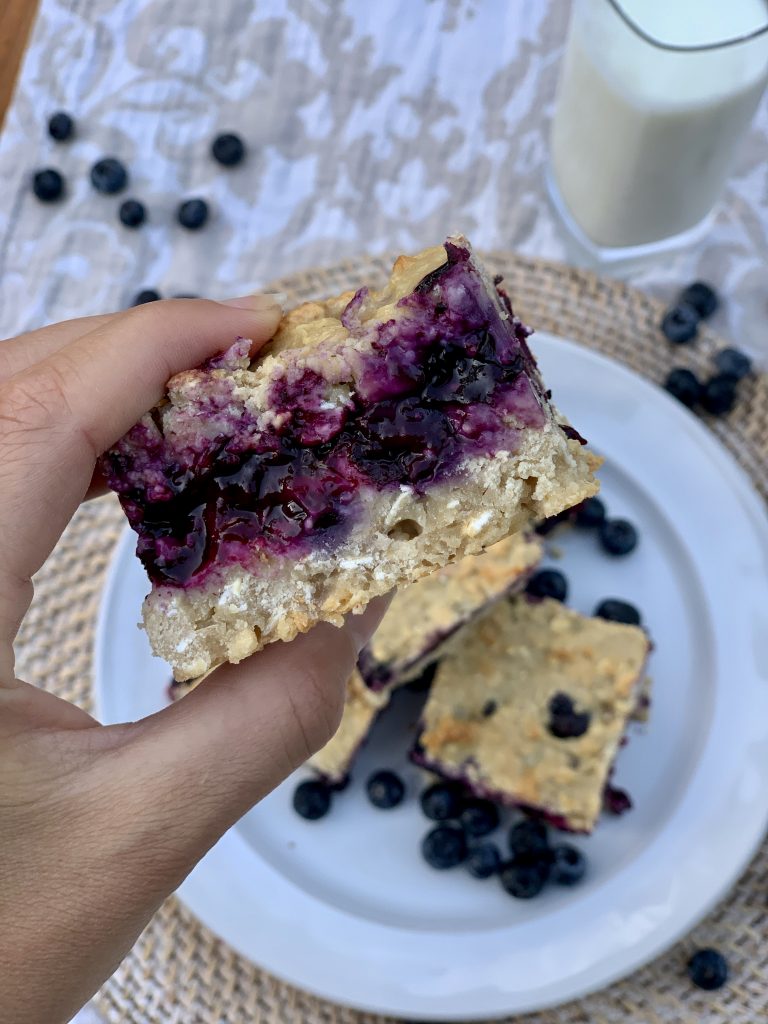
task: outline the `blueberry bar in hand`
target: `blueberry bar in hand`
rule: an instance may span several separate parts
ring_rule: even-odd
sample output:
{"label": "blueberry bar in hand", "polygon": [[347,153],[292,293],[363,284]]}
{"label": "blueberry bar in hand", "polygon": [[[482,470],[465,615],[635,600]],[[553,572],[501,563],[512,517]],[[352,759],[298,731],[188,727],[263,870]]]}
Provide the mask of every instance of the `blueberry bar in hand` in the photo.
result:
{"label": "blueberry bar in hand", "polygon": [[398,258],[386,285],[299,306],[285,316],[273,340],[251,362],[248,341],[241,338],[219,358],[170,379],[166,397],[102,458],[103,469],[138,537],[137,551],[153,584],[142,613],[153,651],[171,664],[176,680],[195,679],[223,661],[237,662],[271,642],[290,639],[322,620],[338,624],[346,613],[360,611],[371,598],[409,583],[465,555],[477,553],[535,520],[551,516],[596,493],[595,460],[551,405],[527,341],[529,330],[514,316],[506,294],[487,278],[466,239],[458,236],[415,256]]}
{"label": "blueberry bar in hand", "polygon": [[584,617],[551,599],[533,599],[522,596],[495,606],[462,634],[462,643],[454,646],[439,664],[423,714],[422,730],[412,755],[416,762],[449,779],[461,780],[480,795],[537,812],[557,827],[576,832],[591,832],[598,818],[612,768],[629,719],[646,697],[645,667],[650,647],[648,635],[637,626]]}

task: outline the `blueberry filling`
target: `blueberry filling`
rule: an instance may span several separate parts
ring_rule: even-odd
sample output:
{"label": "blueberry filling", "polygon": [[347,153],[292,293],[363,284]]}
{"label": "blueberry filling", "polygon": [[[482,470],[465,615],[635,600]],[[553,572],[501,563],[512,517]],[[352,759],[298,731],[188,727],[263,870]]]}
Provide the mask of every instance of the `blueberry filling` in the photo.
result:
{"label": "blueberry filling", "polygon": [[140,423],[117,448],[105,456],[105,471],[139,537],[138,552],[152,580],[161,584],[194,585],[213,560],[246,563],[253,547],[278,555],[306,553],[310,539],[329,547],[339,543],[354,522],[360,488],[394,489],[407,484],[418,492],[458,471],[464,457],[516,449],[520,433],[508,418],[523,427],[541,427],[545,423],[536,368],[526,342],[528,331],[519,321],[503,319],[468,262],[467,250],[447,244],[448,261],[421,281],[414,293],[400,301],[403,317],[371,328],[360,324],[356,313],[366,293],[358,291],[341,318],[351,333],[376,331],[370,351],[358,356],[348,397],[342,405],[327,402],[328,383],[314,370],[291,368],[270,387],[271,426],[257,425],[243,417],[231,424],[220,414],[221,433],[202,442],[166,438]]}
{"label": "blueberry filling", "polygon": [[631,797],[626,791],[609,783],[605,788],[603,798],[603,805],[606,812],[614,816],[619,816],[630,810],[633,806]]}

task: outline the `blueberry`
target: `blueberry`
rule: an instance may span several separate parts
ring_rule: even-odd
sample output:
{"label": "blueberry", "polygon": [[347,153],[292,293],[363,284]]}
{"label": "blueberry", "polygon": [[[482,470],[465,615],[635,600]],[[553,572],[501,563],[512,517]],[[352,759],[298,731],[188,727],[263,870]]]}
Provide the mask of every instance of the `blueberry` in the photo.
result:
{"label": "blueberry", "polygon": [[466,868],[473,877],[480,879],[485,879],[496,873],[501,863],[501,857],[498,847],[492,843],[484,843],[470,849],[466,861]]}
{"label": "blueberry", "polygon": [[63,195],[65,186],[64,180],[59,171],[51,168],[47,168],[36,172],[33,177],[33,191],[36,197],[43,202],[53,202],[59,199]]}
{"label": "blueberry", "polygon": [[214,159],[223,166],[235,166],[241,162],[245,154],[245,146],[240,136],[233,133],[225,133],[217,136],[211,146],[211,153]]}
{"label": "blueberry", "polygon": [[135,306],[162,299],[161,296],[156,290],[150,289],[145,289],[136,294],[132,305]]}
{"label": "blueberry", "polygon": [[466,839],[462,829],[453,825],[441,825],[431,830],[423,839],[421,848],[424,858],[431,867],[441,870],[452,868],[463,862],[467,854]]}
{"label": "blueberry", "polygon": [[48,131],[50,136],[59,143],[67,140],[72,136],[74,129],[74,122],[71,116],[62,110],[53,114],[50,118],[48,124]]}
{"label": "blueberry", "polygon": [[691,370],[684,368],[674,368],[669,374],[664,385],[665,389],[687,407],[691,408],[699,402],[702,394],[702,385],[698,378]]}
{"label": "blueberry", "polygon": [[737,399],[737,382],[732,376],[725,374],[718,374],[709,379],[704,386],[701,398],[701,406],[712,415],[722,415],[730,412],[735,406]]}
{"label": "blueberry", "polygon": [[639,626],[641,622],[641,615],[637,608],[631,604],[622,600],[613,598],[607,598],[600,602],[594,612],[595,616],[608,621]]}
{"label": "blueberry", "polygon": [[380,809],[390,809],[399,805],[403,800],[405,793],[405,785],[398,775],[389,770],[381,770],[372,774],[367,780],[366,789],[369,800],[376,807]]}
{"label": "blueberry", "polygon": [[591,497],[584,500],[581,504],[576,507],[574,518],[575,525],[581,528],[588,529],[598,529],[606,519],[606,510],[604,502],[599,497]]}
{"label": "blueberry", "polygon": [[711,316],[719,306],[719,301],[716,293],[712,287],[703,281],[697,281],[684,288],[679,297],[679,302],[689,305],[694,309],[700,319],[705,319]]}
{"label": "blueberry", "polygon": [[554,847],[552,854],[551,879],[558,884],[569,886],[574,885],[582,880],[586,872],[587,863],[582,851],[569,844],[561,844]]}
{"label": "blueberry", "polygon": [[208,205],[205,200],[198,198],[194,198],[183,201],[180,205],[177,212],[177,218],[180,224],[189,230],[198,230],[203,227],[207,220],[209,215],[209,210]]}
{"label": "blueberry", "polygon": [[500,819],[498,808],[491,801],[483,799],[471,799],[466,801],[464,807],[461,812],[459,820],[467,835],[474,838],[478,838],[489,834],[498,827]]}
{"label": "blueberry", "polygon": [[106,194],[114,194],[123,190],[128,182],[128,174],[126,168],[117,158],[107,157],[96,162],[91,169],[90,178],[94,187],[98,192]]}
{"label": "blueberry", "polygon": [[519,863],[514,861],[506,863],[500,870],[499,875],[503,889],[512,896],[519,899],[530,899],[539,895],[545,886],[548,875],[548,867],[543,863]]}
{"label": "blueberry", "polygon": [[749,375],[752,370],[752,363],[750,358],[746,354],[735,348],[727,348],[717,353],[714,359],[715,365],[721,373],[740,380]]}
{"label": "blueberry", "polygon": [[179,299],[196,299],[201,297],[197,294],[193,293],[176,293],[171,297]]}
{"label": "blueberry", "polygon": [[516,862],[536,862],[542,860],[547,861],[550,856],[550,850],[547,827],[543,822],[533,819],[526,819],[515,824],[510,830],[508,837],[508,844],[510,852]]}
{"label": "blueberry", "polygon": [[666,311],[661,323],[661,329],[666,338],[672,343],[679,344],[688,342],[696,337],[700,318],[694,307],[686,303],[681,303]]}
{"label": "blueberry", "polygon": [[558,739],[568,739],[580,737],[586,733],[590,726],[591,716],[590,712],[577,712],[572,698],[564,693],[556,693],[549,702],[549,719],[548,728],[550,733]]}
{"label": "blueberry", "polygon": [[326,784],[318,780],[309,780],[299,784],[293,793],[293,808],[303,818],[307,820],[317,820],[325,816],[331,808],[331,791]]}
{"label": "blueberry", "polygon": [[492,699],[486,701],[482,708],[481,713],[484,718],[492,717],[498,709],[498,702]]}
{"label": "blueberry", "polygon": [[567,580],[563,573],[557,570],[549,569],[544,569],[533,574],[526,585],[526,593],[531,596],[543,598],[551,598],[558,601],[565,601],[568,593],[568,585]]}
{"label": "blueberry", "polygon": [[133,199],[128,199],[123,202],[119,209],[119,217],[122,224],[128,227],[135,228],[141,225],[146,220],[146,210],[144,206],[140,201]]}
{"label": "blueberry", "polygon": [[419,676],[407,683],[406,687],[410,692],[423,693],[429,690],[434,679],[438,666],[438,662],[436,661],[428,665]]}
{"label": "blueberry", "polygon": [[629,521],[622,519],[606,520],[602,526],[599,534],[601,543],[605,551],[612,555],[619,556],[627,555],[634,550],[638,542],[638,534],[636,529]]}
{"label": "blueberry", "polygon": [[432,820],[439,821],[458,818],[465,803],[464,789],[457,783],[435,783],[429,787],[421,794],[420,802],[423,813]]}
{"label": "blueberry", "polygon": [[729,972],[726,958],[718,951],[711,948],[705,948],[694,953],[687,963],[687,970],[690,978],[694,985],[702,989],[710,991],[723,987],[727,981]]}

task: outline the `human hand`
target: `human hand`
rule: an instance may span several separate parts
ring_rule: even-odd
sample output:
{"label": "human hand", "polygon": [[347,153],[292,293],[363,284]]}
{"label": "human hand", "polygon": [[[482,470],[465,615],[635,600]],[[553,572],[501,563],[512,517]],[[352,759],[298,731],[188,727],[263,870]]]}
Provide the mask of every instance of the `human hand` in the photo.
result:
{"label": "human hand", "polygon": [[182,701],[140,722],[103,727],[81,709],[14,677],[13,641],[33,595],[31,577],[40,568],[81,501],[102,489],[95,460],[160,398],[169,377],[226,348],[237,335],[252,338],[256,349],[275,332],[281,309],[266,296],[221,302],[186,300],[152,303],[121,313],[58,324],[0,343],[0,810],[0,1020],[21,1024],[57,1024],[68,1020],[118,964],[162,900],[177,887],[198,860],[237,819],[331,737],[340,717],[346,679],[384,611],[377,601],[361,616],[350,616],[342,629],[323,624],[289,644],[275,643],[241,665],[222,667]]}

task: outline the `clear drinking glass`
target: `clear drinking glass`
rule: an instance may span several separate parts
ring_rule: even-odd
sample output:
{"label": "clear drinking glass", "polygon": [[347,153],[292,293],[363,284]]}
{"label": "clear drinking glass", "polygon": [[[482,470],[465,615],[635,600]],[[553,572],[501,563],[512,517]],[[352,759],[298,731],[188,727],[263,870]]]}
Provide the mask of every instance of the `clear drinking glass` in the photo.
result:
{"label": "clear drinking glass", "polygon": [[570,235],[592,262],[602,264],[636,258],[690,242],[705,228],[768,80],[768,0],[574,0],[567,46],[562,65],[552,129],[548,186],[553,203]]}

